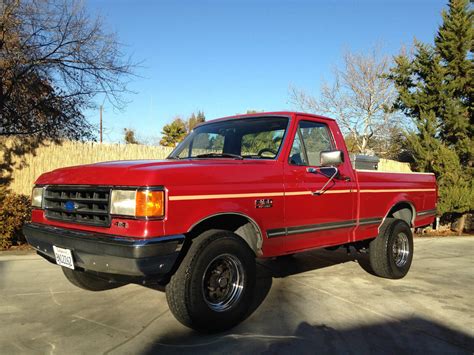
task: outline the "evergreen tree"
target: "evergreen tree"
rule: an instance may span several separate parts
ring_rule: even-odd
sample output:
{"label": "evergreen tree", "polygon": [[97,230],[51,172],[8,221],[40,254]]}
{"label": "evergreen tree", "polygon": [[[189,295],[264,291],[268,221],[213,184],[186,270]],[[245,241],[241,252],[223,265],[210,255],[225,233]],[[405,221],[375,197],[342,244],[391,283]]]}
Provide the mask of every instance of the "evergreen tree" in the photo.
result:
{"label": "evergreen tree", "polygon": [[[416,132],[407,133],[407,142],[414,156],[415,166],[418,170],[434,172],[438,179],[439,193],[438,214],[454,212],[463,214],[474,209],[473,154],[474,145],[473,138],[474,129],[473,118],[473,85],[474,77],[472,55],[474,34],[473,21],[473,12],[469,8],[467,0],[449,0],[449,12],[443,11],[443,23],[438,30],[434,46],[415,42],[415,55],[411,58],[404,54],[395,57],[395,65],[389,77],[393,80],[398,92],[398,97],[394,107],[413,119],[416,126]],[[462,230],[464,216],[459,226]]]}
{"label": "evergreen tree", "polygon": [[186,128],[188,133],[192,131],[194,128],[196,126],[201,123],[205,122],[205,116],[203,112],[199,111],[198,112],[197,114],[193,113],[187,121],[186,124]]}
{"label": "evergreen tree", "polygon": [[177,118],[172,122],[164,126],[162,132],[162,138],[160,141],[160,145],[170,147],[174,147],[178,143],[186,136],[187,132],[186,128],[186,124],[181,118]]}
{"label": "evergreen tree", "polygon": [[198,123],[202,123],[206,120],[204,112],[200,111],[198,111],[197,116],[196,115],[197,121]]}
{"label": "evergreen tree", "polygon": [[468,0],[451,0],[449,4],[449,12],[443,11],[443,22],[438,31],[435,41],[436,50],[439,55],[445,71],[445,95],[451,99],[446,101],[441,113],[443,117],[441,136],[449,145],[453,147],[460,158],[462,165],[472,164],[474,153],[474,146],[471,141],[474,134],[474,107],[474,66],[472,58],[472,53],[474,46],[474,29],[473,24],[474,12],[470,10]]}
{"label": "evergreen tree", "polygon": [[173,147],[183,140],[187,134],[191,132],[198,124],[205,122],[206,119],[204,113],[199,110],[197,114],[193,113],[186,121],[178,117],[174,119],[171,123],[164,126],[162,132],[161,131],[162,137],[160,141],[160,145],[165,146]]}

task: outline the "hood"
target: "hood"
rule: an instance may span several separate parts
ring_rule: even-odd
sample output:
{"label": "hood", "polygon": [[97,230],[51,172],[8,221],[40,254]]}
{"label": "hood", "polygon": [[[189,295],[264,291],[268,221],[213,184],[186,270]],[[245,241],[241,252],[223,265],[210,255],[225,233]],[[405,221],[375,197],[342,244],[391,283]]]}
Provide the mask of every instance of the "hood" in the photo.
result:
{"label": "hood", "polygon": [[[276,161],[260,160],[208,159],[204,160],[147,160],[115,161],[62,168],[43,174],[36,180],[36,184],[43,185],[53,184],[76,185],[136,186],[158,186],[181,185],[207,183],[217,180],[221,183],[231,183],[244,180],[253,181],[255,177],[255,166],[274,166],[278,164]],[[266,169],[257,169],[265,175]]]}

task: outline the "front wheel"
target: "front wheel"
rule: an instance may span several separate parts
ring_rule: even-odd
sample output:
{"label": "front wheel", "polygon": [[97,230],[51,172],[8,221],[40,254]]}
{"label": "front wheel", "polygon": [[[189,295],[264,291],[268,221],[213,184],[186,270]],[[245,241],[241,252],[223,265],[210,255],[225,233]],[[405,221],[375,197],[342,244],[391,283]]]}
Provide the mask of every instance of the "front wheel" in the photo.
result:
{"label": "front wheel", "polygon": [[403,220],[391,218],[387,218],[379,231],[379,236],[370,243],[369,248],[370,265],[375,274],[381,277],[393,279],[399,279],[404,277],[408,272],[412,263],[413,253],[413,238],[411,230],[407,223]]}
{"label": "front wheel", "polygon": [[221,230],[211,230],[203,233],[192,241],[192,244],[186,256],[166,287],[166,295],[169,307],[176,319],[186,326],[196,330],[205,332],[222,331],[231,328],[248,317],[255,285],[255,255],[245,242],[232,232]]}

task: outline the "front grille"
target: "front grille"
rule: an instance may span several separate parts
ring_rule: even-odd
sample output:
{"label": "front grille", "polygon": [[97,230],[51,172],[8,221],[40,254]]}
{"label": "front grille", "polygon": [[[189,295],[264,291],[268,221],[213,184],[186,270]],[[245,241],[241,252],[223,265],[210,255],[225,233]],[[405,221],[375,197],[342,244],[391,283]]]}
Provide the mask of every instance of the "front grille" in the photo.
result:
{"label": "front grille", "polygon": [[110,226],[111,219],[109,212],[110,188],[104,187],[76,186],[53,186],[46,186],[44,197],[44,205],[46,216],[49,219],[67,222],[98,226]]}

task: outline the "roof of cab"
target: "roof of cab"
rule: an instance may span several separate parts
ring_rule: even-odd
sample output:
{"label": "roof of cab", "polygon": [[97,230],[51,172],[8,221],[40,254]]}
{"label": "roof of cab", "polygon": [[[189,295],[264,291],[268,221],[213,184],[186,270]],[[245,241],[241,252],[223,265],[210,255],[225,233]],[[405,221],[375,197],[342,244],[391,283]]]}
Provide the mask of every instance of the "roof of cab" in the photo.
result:
{"label": "roof of cab", "polygon": [[303,116],[321,119],[335,121],[333,118],[325,117],[325,116],[308,113],[299,112],[291,111],[275,111],[273,112],[260,112],[248,114],[242,114],[230,116],[219,118],[204,122],[203,124],[228,120],[233,119],[238,119],[247,117],[251,117],[260,118],[258,117],[281,116],[291,117],[298,116]]}

